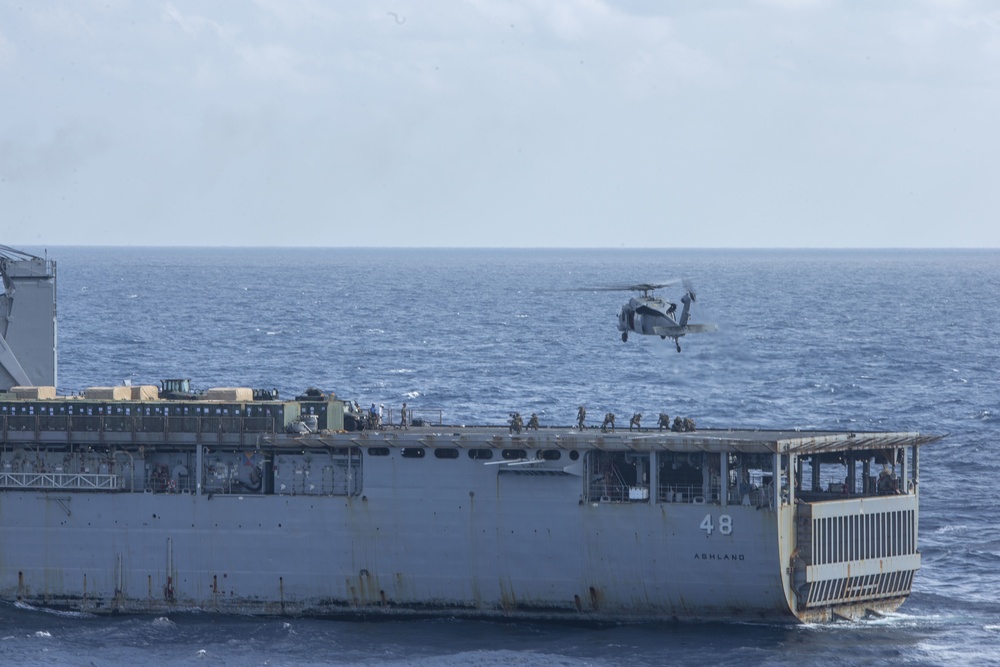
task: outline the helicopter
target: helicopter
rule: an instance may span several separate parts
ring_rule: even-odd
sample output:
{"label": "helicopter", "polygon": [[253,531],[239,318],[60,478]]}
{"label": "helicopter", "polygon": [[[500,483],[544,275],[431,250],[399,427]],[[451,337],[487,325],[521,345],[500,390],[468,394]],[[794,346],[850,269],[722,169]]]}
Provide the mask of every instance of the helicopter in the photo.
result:
{"label": "helicopter", "polygon": [[[717,331],[719,327],[713,323],[689,323],[691,304],[696,301],[696,295],[690,280],[672,280],[664,283],[645,283],[601,288],[607,291],[641,291],[641,296],[633,297],[621,307],[618,316],[618,329],[621,333],[622,342],[627,342],[629,332],[645,335],[659,335],[661,339],[672,338],[675,343],[677,352],[681,352],[680,337],[689,334]],[[653,294],[654,290],[672,286],[683,282],[685,291],[681,301],[683,307],[678,320],[677,314],[677,304],[658,297]]]}

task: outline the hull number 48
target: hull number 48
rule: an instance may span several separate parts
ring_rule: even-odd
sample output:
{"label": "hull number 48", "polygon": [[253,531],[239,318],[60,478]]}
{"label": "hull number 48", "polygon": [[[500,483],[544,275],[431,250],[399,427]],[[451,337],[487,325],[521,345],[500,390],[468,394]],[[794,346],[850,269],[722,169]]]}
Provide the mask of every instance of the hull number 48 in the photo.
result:
{"label": "hull number 48", "polygon": [[699,527],[706,532],[706,536],[711,536],[716,529],[723,535],[728,535],[732,533],[733,529],[733,523],[731,515],[725,514],[720,515],[716,524],[711,514],[706,514]]}

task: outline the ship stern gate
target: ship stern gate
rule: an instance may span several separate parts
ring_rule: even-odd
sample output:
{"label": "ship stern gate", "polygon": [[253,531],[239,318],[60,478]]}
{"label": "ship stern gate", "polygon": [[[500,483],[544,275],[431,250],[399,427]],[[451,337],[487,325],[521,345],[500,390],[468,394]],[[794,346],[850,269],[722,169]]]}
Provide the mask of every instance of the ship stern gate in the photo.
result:
{"label": "ship stern gate", "polygon": [[781,457],[795,474],[783,524],[793,539],[786,542],[790,548],[786,569],[789,603],[797,617],[804,622],[826,622],[839,618],[855,618],[895,611],[909,594],[922,560],[917,546],[919,510],[919,446],[938,438],[931,436],[900,434],[866,435],[864,441],[825,439],[789,443],[787,456]]}

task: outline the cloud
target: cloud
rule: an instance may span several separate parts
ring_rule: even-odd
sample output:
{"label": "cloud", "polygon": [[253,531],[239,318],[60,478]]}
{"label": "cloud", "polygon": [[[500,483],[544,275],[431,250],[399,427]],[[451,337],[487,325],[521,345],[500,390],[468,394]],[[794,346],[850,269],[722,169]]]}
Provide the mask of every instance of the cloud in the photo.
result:
{"label": "cloud", "polygon": [[11,67],[17,54],[17,50],[14,44],[0,31],[0,70]]}
{"label": "cloud", "polygon": [[[982,4],[788,2],[659,4],[633,0],[606,0],[421,3],[399,0],[377,5],[296,0],[222,4],[174,0],[164,4],[82,2],[67,8],[0,6],[0,76],[5,106],[0,121],[0,186],[9,215],[57,221],[89,214],[92,231],[77,238],[100,243],[98,230],[113,230],[112,238],[168,240],[176,228],[203,242],[273,243],[276,219],[321,244],[344,244],[344,225],[376,229],[369,242],[397,245],[605,244],[612,235],[651,245],[824,244],[901,237],[926,240],[943,233],[942,216],[950,220],[946,245],[1000,243],[1000,232],[989,232],[1000,141],[993,127],[1000,112],[1000,16]],[[86,225],[57,230],[68,243]]]}
{"label": "cloud", "polygon": [[757,4],[769,7],[788,10],[812,10],[830,7],[830,0],[756,0]]}
{"label": "cloud", "polygon": [[204,33],[210,33],[223,43],[229,45],[234,42],[240,30],[233,26],[228,26],[199,15],[184,15],[171,3],[166,3],[163,7],[163,19],[173,22],[191,37],[199,37]]}
{"label": "cloud", "polygon": [[19,138],[9,137],[0,138],[0,179],[10,183],[56,183],[75,173],[108,147],[107,140],[90,128],[79,126],[64,126],[56,129],[49,135],[34,141],[24,137]]}

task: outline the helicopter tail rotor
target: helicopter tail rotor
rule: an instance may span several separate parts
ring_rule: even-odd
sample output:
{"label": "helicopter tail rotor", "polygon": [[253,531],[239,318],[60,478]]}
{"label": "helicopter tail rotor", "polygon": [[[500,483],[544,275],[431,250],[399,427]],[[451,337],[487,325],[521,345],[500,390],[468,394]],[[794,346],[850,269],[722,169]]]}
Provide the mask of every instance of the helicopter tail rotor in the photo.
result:
{"label": "helicopter tail rotor", "polygon": [[683,286],[686,292],[690,297],[691,301],[693,302],[697,301],[696,294],[693,283],[690,279],[685,277],[683,280]]}
{"label": "helicopter tail rotor", "polygon": [[696,301],[696,294],[692,283],[689,278],[684,278],[683,283],[685,294],[681,300],[683,304],[683,308],[679,322],[680,326],[683,327],[687,326],[690,314],[691,304]]}

